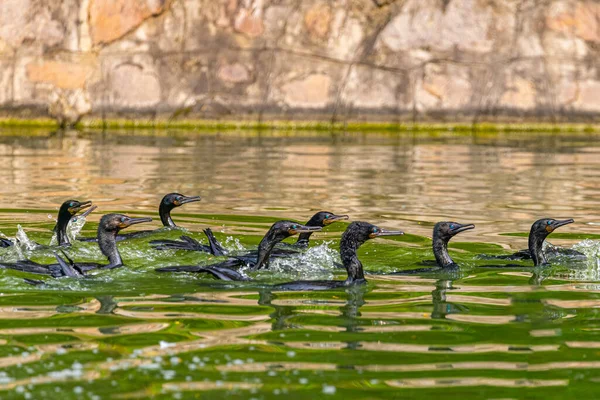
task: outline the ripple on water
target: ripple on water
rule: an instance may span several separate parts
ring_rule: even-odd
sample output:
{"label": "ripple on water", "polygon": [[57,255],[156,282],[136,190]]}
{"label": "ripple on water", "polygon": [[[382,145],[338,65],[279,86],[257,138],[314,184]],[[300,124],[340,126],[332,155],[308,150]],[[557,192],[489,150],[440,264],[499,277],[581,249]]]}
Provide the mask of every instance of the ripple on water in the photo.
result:
{"label": "ripple on water", "polygon": [[[2,262],[30,256],[41,262],[53,262],[52,250],[30,251],[33,242],[49,244],[54,221],[45,216],[71,192],[86,193],[106,210],[153,213],[162,194],[175,190],[203,195],[203,201],[174,210],[174,220],[205,244],[201,231],[209,225],[234,253],[255,249],[260,237],[276,219],[306,220],[319,208],[407,231],[405,238],[369,241],[358,252],[367,272],[417,268],[432,262],[430,230],[438,219],[475,222],[478,228],[453,239],[449,251],[466,272],[454,275],[401,276],[367,275],[368,285],[325,292],[273,292],[268,285],[223,283],[202,274],[155,274],[154,268],[167,265],[215,263],[225,259],[195,252],[155,251],[147,243],[154,238],[176,239],[182,231],[162,230],[154,236],[118,243],[126,266],[112,271],[95,271],[88,279],[49,279],[43,288],[26,285],[20,272],[0,270],[0,398],[195,398],[268,398],[281,395],[293,398],[538,398],[589,398],[596,392],[600,367],[598,310],[600,241],[583,239],[581,231],[597,233],[597,180],[600,176],[597,136],[573,134],[457,134],[453,133],[359,134],[274,134],[270,132],[202,136],[199,132],[102,135],[80,132],[21,138],[0,136],[0,166],[15,173],[2,175],[5,207],[14,207],[14,201],[38,212],[0,211],[1,232],[20,237],[21,245],[0,250]],[[530,262],[508,269],[485,269],[477,254],[504,254],[525,246],[528,229],[540,213],[562,214],[584,224],[568,226],[550,237],[585,254],[588,261],[579,264],[563,257],[536,282]],[[340,233],[346,225],[337,223],[314,235],[308,252],[288,259],[273,260],[270,270],[252,274],[261,283],[297,279],[344,278],[345,270],[335,268]],[[96,243],[75,243],[66,251],[75,260],[105,262]],[[68,226],[69,237],[94,235],[98,216],[93,214]]]}

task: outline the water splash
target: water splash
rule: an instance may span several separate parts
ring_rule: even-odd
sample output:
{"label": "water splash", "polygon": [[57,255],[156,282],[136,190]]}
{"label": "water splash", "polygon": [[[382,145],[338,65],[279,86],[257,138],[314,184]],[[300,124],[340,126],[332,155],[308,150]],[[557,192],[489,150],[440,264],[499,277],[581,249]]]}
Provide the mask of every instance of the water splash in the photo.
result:
{"label": "water splash", "polygon": [[588,239],[586,239],[573,246],[573,249],[582,253],[586,256],[586,260],[585,264],[587,268],[579,269],[574,269],[570,271],[569,276],[571,279],[584,280],[600,280],[600,241]]}
{"label": "water splash", "polygon": [[324,242],[317,246],[311,247],[304,252],[292,257],[280,258],[272,258],[268,270],[261,270],[258,274],[257,278],[262,279],[285,278],[300,279],[332,279],[334,264],[339,261],[339,253],[328,246],[333,242]]}
{"label": "water splash", "polygon": [[31,251],[38,247],[38,244],[29,238],[27,234],[24,230],[20,224],[18,226],[17,224],[16,241],[17,246],[23,250]]}
{"label": "water splash", "polygon": [[71,219],[67,227],[67,235],[70,241],[72,242],[76,240],[83,228],[86,222],[86,218],[85,216],[81,216],[79,217],[75,217]]}
{"label": "water splash", "polygon": [[593,240],[589,239],[586,239],[574,245],[573,245],[572,249],[582,253],[586,256],[587,265],[590,267],[593,267],[600,270],[600,241]]}
{"label": "water splash", "polygon": [[236,251],[243,251],[247,250],[240,242],[238,238],[235,238],[231,236],[228,236],[225,241],[224,243],[224,247],[229,250]]}

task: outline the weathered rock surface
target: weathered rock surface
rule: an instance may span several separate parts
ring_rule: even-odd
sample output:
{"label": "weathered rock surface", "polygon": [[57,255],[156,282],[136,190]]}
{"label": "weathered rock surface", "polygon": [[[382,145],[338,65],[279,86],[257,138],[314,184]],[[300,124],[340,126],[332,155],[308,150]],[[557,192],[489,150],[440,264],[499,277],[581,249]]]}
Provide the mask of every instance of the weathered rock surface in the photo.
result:
{"label": "weathered rock surface", "polygon": [[308,0],[299,2],[260,0],[0,0],[0,115],[29,110],[29,115],[50,115],[66,126],[74,123],[84,116],[140,118],[278,118],[417,121],[520,121],[525,119],[559,121],[600,121],[600,2],[591,0]]}
{"label": "weathered rock surface", "polygon": [[109,43],[120,38],[130,31],[138,27],[147,19],[152,16],[156,16],[165,10],[168,6],[168,0],[89,0],[89,23],[91,34],[94,44],[104,44]]}
{"label": "weathered rock surface", "polygon": [[55,119],[61,127],[70,127],[74,125],[85,115],[91,111],[91,104],[87,92],[80,89],[76,90],[69,90],[55,89],[49,96],[48,113]]}

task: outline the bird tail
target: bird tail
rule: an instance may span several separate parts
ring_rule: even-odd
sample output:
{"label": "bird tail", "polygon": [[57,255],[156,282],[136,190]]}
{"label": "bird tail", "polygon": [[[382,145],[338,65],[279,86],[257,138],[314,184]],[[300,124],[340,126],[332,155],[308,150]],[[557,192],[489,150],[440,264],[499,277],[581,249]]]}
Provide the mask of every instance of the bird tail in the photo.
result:
{"label": "bird tail", "polygon": [[186,265],[182,266],[173,266],[163,267],[155,269],[155,271],[160,272],[201,272],[201,271],[203,267],[195,265]]}
{"label": "bird tail", "polygon": [[214,266],[205,266],[201,272],[209,273],[216,278],[221,280],[228,281],[248,281],[251,279],[243,274],[235,270],[226,267]]}
{"label": "bird tail", "polygon": [[97,237],[77,237],[76,240],[83,242],[96,242],[98,241]]}
{"label": "bird tail", "polygon": [[149,243],[157,250],[180,250],[197,251],[211,253],[211,248],[198,242],[198,241],[186,235],[180,237],[181,240],[154,240]]}
{"label": "bird tail", "polygon": [[68,263],[62,258],[57,254],[55,252],[55,257],[58,263],[61,273],[62,271],[62,276],[65,276],[77,278],[84,276],[82,272],[74,263],[63,250],[62,253],[68,261]]}
{"label": "bird tail", "polygon": [[0,264],[0,268],[12,269],[18,271],[32,273],[37,274],[50,275],[54,275],[52,269],[47,266],[42,265],[30,260],[20,260],[13,263],[4,263]]}
{"label": "bird tail", "polygon": [[220,280],[229,281],[246,281],[251,280],[247,276],[237,271],[226,266],[227,262],[205,266],[175,266],[159,268],[155,271],[162,272],[184,272],[207,273]]}
{"label": "bird tail", "polygon": [[210,228],[206,228],[203,232],[204,232],[208,239],[210,248],[212,254],[216,256],[224,256],[228,254],[228,252],[220,243],[215,237],[211,229]]}
{"label": "bird tail", "polygon": [[192,265],[172,266],[157,268],[156,271],[161,272],[206,272],[202,269],[209,268],[223,268],[230,269],[241,266],[247,264],[243,259],[235,258],[230,258],[222,262],[213,264],[206,266]]}

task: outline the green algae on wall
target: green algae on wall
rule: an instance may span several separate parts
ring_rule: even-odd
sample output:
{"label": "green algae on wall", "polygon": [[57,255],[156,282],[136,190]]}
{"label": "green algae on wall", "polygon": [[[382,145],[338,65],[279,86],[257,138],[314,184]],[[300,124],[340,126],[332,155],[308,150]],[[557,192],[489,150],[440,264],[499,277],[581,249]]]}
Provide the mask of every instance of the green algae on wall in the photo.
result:
{"label": "green algae on wall", "polygon": [[[448,131],[459,133],[464,132],[595,132],[600,131],[600,125],[594,124],[565,124],[529,123],[495,124],[491,123],[465,124],[441,123],[416,123],[412,124],[379,122],[365,122],[331,123],[312,121],[265,121],[261,122],[253,121],[181,120],[177,121],[157,120],[126,120],[111,119],[107,120],[85,120],[77,124],[74,128],[81,129],[88,129],[133,130],[140,129],[165,130],[169,129],[186,130],[223,131],[246,130],[277,130],[289,132],[297,131],[372,132],[425,132]],[[0,119],[0,127],[9,127],[23,129],[44,128],[43,132],[47,132],[47,128],[58,128],[57,122],[51,119]],[[6,130],[1,134],[7,134]]]}

